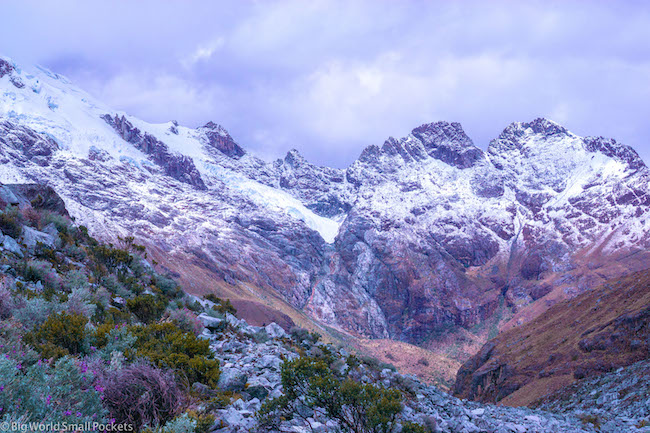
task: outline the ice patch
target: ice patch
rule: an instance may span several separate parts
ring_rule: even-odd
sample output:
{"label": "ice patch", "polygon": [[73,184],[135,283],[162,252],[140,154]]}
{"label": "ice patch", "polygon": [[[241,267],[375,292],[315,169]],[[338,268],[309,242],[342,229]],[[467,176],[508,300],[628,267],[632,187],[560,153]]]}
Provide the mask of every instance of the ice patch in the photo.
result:
{"label": "ice patch", "polygon": [[339,231],[341,221],[337,221],[332,219],[323,217],[318,215],[303,205],[300,201],[284,191],[278,190],[249,179],[215,164],[204,162],[203,167],[206,171],[213,175],[223,182],[232,189],[241,193],[246,196],[254,202],[270,209],[280,210],[293,218],[304,222],[306,226],[318,232],[323,239],[328,243],[333,243]]}

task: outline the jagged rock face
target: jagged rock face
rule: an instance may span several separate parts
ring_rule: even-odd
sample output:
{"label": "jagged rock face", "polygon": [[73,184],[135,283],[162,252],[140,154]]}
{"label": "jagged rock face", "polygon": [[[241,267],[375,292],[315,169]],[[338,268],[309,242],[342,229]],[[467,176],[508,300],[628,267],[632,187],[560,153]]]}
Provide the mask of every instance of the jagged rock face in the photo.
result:
{"label": "jagged rock face", "polygon": [[296,150],[290,150],[284,158],[274,162],[273,167],[277,174],[277,186],[282,189],[301,199],[309,208],[319,215],[331,218],[347,214],[352,206],[354,196],[346,182],[344,170],[316,166],[310,163]]}
{"label": "jagged rock face", "polygon": [[4,59],[0,58],[0,79],[4,77],[4,76],[8,76],[11,83],[15,87],[20,89],[25,86],[21,79],[16,74],[16,69],[11,63]]}
{"label": "jagged rock face", "polygon": [[[211,123],[193,130],[173,122],[155,126],[129,116],[116,114],[57,75],[26,76],[13,72],[26,86],[21,89],[0,77],[0,85],[7,96],[0,106],[0,159],[3,163],[0,182],[39,182],[51,186],[62,196],[72,215],[99,237],[107,233],[132,234],[151,247],[157,261],[179,275],[190,290],[199,292],[233,286],[261,299],[271,293],[329,325],[361,335],[423,342],[435,331],[446,326],[470,327],[489,318],[502,298],[518,313],[514,321],[528,319],[529,306],[543,306],[592,288],[606,278],[641,268],[645,256],[631,251],[646,251],[650,245],[650,221],[646,218],[650,180],[647,168],[632,149],[611,140],[577,137],[555,123],[543,119],[510,125],[484,152],[473,144],[457,123],[439,122],[420,126],[402,139],[389,138],[382,146],[370,146],[345,170],[316,166],[306,161],[297,151],[290,151],[285,158],[269,164],[245,152],[221,126]],[[16,118],[14,112],[30,113]]]}
{"label": "jagged rock face", "polygon": [[422,143],[431,157],[438,159],[450,165],[460,168],[469,168],[482,158],[483,154],[481,150],[474,146],[472,141],[465,133],[459,123],[436,122],[431,124],[423,125],[413,130],[413,135],[419,139]]}
{"label": "jagged rock face", "polygon": [[105,121],[114,128],[119,135],[126,141],[133,144],[138,149],[144,153],[151,156],[154,162],[162,167],[166,174],[176,179],[194,186],[200,189],[206,188],[199,172],[196,168],[192,159],[184,155],[171,152],[165,144],[150,134],[146,133],[142,134],[140,130],[136,128],[124,117],[112,116],[107,114],[102,116]]}
{"label": "jagged rock face", "polygon": [[[57,143],[49,137],[38,134],[28,128],[20,126],[8,121],[0,121],[0,144],[10,156],[23,164],[29,161],[37,164],[41,166],[48,166],[52,155],[58,148]],[[5,163],[9,161],[4,157],[0,162]]]}
{"label": "jagged rock face", "polygon": [[213,122],[209,122],[202,127],[204,131],[207,142],[207,146],[218,150],[229,157],[237,159],[241,158],[246,152],[235,142],[227,131],[220,125],[216,124]]}
{"label": "jagged rock face", "polygon": [[12,185],[4,185],[0,187],[10,191],[15,200],[15,204],[23,206],[31,206],[35,208],[49,211],[64,216],[69,217],[64,201],[61,198],[52,187],[39,184],[16,184]]}

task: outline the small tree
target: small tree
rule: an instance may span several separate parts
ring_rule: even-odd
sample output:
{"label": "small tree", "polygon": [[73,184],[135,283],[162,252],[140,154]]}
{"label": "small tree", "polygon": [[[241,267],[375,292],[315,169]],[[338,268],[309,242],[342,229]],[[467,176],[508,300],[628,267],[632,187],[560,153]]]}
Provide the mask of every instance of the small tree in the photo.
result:
{"label": "small tree", "polygon": [[370,384],[362,384],[345,375],[336,375],[325,360],[309,357],[302,357],[295,360],[286,362],[282,365],[281,378],[286,395],[266,401],[258,413],[258,419],[262,428],[278,429],[282,419],[286,419],[313,411],[319,411],[324,415],[337,421],[342,432],[365,433],[389,433],[395,431],[397,418],[402,409],[402,396],[399,391],[381,388]]}

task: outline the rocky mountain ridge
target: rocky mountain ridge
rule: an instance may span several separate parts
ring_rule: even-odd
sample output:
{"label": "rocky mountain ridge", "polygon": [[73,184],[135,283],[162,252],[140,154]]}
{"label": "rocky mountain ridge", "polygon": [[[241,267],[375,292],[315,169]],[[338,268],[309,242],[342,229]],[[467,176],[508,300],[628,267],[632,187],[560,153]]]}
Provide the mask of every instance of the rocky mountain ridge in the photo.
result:
{"label": "rocky mountain ridge", "polygon": [[[478,327],[496,313],[503,302],[514,316],[507,327],[530,319],[555,302],[593,288],[606,279],[643,268],[648,257],[650,222],[647,218],[650,180],[648,169],[631,147],[603,138],[581,138],[546,118],[511,125],[483,151],[474,145],[458,123],[437,122],[420,126],[402,139],[389,138],[382,146],[369,146],[347,170],[313,166],[296,151],[270,164],[246,152],[222,127],[212,122],[196,130],[172,123],[153,125],[107,107],[71,84],[67,79],[44,69],[29,74],[7,60],[0,60],[0,183],[34,182],[49,185],[61,195],[72,216],[98,237],[132,234],[147,247],[160,266],[178,276],[188,290],[198,294],[214,291],[228,297],[256,300],[296,316],[304,316],[352,335],[396,339],[426,345],[441,329]],[[488,334],[479,332],[476,341],[484,341]]]}

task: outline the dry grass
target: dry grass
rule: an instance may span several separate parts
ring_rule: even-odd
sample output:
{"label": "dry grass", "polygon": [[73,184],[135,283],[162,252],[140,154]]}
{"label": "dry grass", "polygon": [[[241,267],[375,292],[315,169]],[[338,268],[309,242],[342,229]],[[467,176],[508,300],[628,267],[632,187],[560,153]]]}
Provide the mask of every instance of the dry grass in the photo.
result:
{"label": "dry grass", "polygon": [[[476,372],[491,365],[506,365],[514,370],[500,387],[515,384],[520,388],[503,399],[499,403],[514,406],[528,405],[541,397],[570,384],[578,377],[597,374],[619,366],[629,365],[648,355],[646,350],[632,350],[629,345],[630,339],[641,338],[635,334],[625,334],[626,328],[615,320],[623,316],[639,314],[642,319],[648,321],[648,308],[650,304],[650,271],[642,271],[621,279],[613,280],[593,290],[566,301],[559,302],[530,322],[502,333],[494,341],[496,346],[491,356]],[[587,351],[580,348],[580,342],[600,334],[606,336],[614,332],[623,333],[624,338],[620,338],[608,346]]]}
{"label": "dry grass", "polygon": [[425,382],[436,385],[448,391],[455,378],[456,373],[461,363],[444,356],[404,342],[385,339],[374,340],[366,339],[359,339],[354,343],[358,351],[374,357],[383,362],[391,364],[397,368],[402,374],[412,374],[417,376]]}

